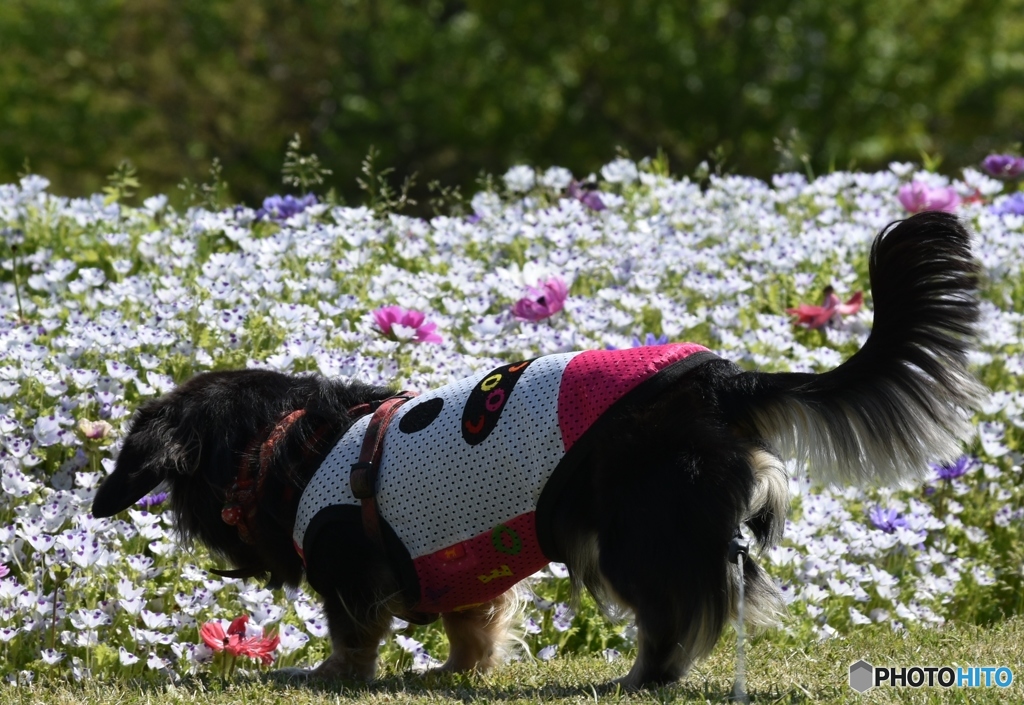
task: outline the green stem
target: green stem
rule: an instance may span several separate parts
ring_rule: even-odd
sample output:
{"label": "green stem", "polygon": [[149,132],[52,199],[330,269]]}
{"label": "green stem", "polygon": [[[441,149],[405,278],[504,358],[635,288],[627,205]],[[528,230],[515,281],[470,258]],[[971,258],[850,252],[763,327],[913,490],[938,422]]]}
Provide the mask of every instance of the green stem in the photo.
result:
{"label": "green stem", "polygon": [[946,522],[947,505],[952,491],[952,480],[945,480],[942,484],[939,494],[939,498],[938,515],[941,521]]}

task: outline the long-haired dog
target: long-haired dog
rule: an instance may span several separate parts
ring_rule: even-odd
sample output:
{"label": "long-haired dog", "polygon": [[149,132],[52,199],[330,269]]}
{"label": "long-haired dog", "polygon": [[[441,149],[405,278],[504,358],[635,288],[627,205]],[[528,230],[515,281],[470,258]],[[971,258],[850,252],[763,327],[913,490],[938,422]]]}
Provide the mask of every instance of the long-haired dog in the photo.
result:
{"label": "long-haired dog", "polygon": [[220,573],[239,577],[268,576],[272,585],[308,583],[323,599],[334,652],[311,674],[373,679],[380,644],[396,615],[418,622],[439,616],[450,641],[449,670],[486,670],[497,662],[515,612],[512,585],[550,560],[567,563],[576,592],[585,587],[601,604],[628,608],[637,620],[638,657],[623,683],[635,688],[676,680],[712,649],[734,609],[740,580],[744,581],[747,620],[754,626],[773,624],[783,609],[777,587],[753,561],[729,562],[729,543],[743,530],[763,549],[780,541],[788,506],[788,484],[783,458],[807,461],[818,479],[831,482],[894,481],[921,473],[927,462],[954,458],[971,431],[967,416],[982,390],[967,369],[967,355],[979,313],[969,235],[954,216],[933,212],[914,216],[882,231],[870,251],[870,279],[875,309],[873,328],[864,346],[841,366],[822,374],[745,371],[695,345],[550,355],[505,366],[418,396],[316,376],[255,370],[203,373],[137,411],[112,473],[97,491],[92,513],[105,518],[123,510],[162,482],[168,483],[177,528],[184,540],[197,539],[237,568]]}

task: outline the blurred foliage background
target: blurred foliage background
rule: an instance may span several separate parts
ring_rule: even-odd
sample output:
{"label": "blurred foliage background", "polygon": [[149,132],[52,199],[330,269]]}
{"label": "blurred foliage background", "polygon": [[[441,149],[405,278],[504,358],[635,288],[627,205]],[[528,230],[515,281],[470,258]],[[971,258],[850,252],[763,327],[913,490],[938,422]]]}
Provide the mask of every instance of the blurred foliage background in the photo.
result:
{"label": "blurred foliage background", "polygon": [[522,0],[512,3],[469,0],[4,0],[0,4],[0,182],[12,181],[25,165],[53,180],[55,191],[75,196],[97,191],[122,158],[136,165],[145,193],[168,192],[185,177],[202,182],[214,157],[222,162],[231,197],[255,204],[268,194],[282,192],[281,165],[286,143],[295,132],[334,174],[328,181],[343,197],[355,197],[360,162],[374,144],[397,180],[416,171],[421,189],[430,179],[469,187],[481,170],[501,174],[510,164],[563,165],[584,176],[623,150],[638,158],[663,149],[676,173],[688,172],[709,155],[739,173],[765,176],[778,168],[814,168],[878,167],[893,159],[922,160],[922,153],[943,155],[947,165],[962,166],[1021,140],[1024,88],[1024,0],[930,0],[912,3],[883,0]]}

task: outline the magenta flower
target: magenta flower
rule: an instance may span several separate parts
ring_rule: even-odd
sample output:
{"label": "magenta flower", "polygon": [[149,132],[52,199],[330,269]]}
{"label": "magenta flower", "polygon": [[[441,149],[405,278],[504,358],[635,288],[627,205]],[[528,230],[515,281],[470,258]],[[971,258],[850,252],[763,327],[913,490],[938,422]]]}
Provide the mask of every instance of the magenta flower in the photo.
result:
{"label": "magenta flower", "polygon": [[1014,179],[1024,173],[1024,158],[1011,155],[1001,154],[990,154],[982,162],[983,169],[991,175],[998,178],[1005,179]]}
{"label": "magenta flower", "polygon": [[538,281],[537,287],[529,287],[528,294],[516,302],[511,309],[514,316],[520,320],[533,321],[539,321],[552,315],[562,309],[567,295],[567,287],[563,280],[557,277],[552,277],[545,281]]}
{"label": "magenta flower", "polygon": [[898,198],[902,205],[911,213],[916,213],[926,211],[942,211],[950,213],[955,211],[960,202],[960,197],[952,187],[940,187],[932,188],[921,182],[915,181],[901,186],[898,192]]}
{"label": "magenta flower", "polygon": [[6,577],[10,573],[10,569],[4,564],[0,562],[0,578]]}
{"label": "magenta flower", "polygon": [[397,306],[389,306],[373,311],[375,321],[385,335],[395,340],[408,340],[413,339],[417,342],[436,343],[442,343],[442,337],[434,332],[437,327],[436,323],[425,321],[425,314]]}

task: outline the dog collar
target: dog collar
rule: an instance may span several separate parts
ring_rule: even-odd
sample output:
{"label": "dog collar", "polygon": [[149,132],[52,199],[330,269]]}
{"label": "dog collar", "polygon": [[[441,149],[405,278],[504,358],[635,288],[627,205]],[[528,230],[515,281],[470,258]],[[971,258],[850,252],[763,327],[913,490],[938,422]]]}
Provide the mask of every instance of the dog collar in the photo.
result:
{"label": "dog collar", "polygon": [[[255,543],[253,524],[266,479],[268,474],[267,470],[277,444],[285,437],[288,432],[306,413],[303,408],[286,414],[276,424],[260,446],[258,455],[250,452],[245,453],[235,481],[227,493],[224,506],[221,513],[222,520],[227,524],[236,527],[242,540],[250,545]],[[255,477],[251,476],[255,464]]]}

